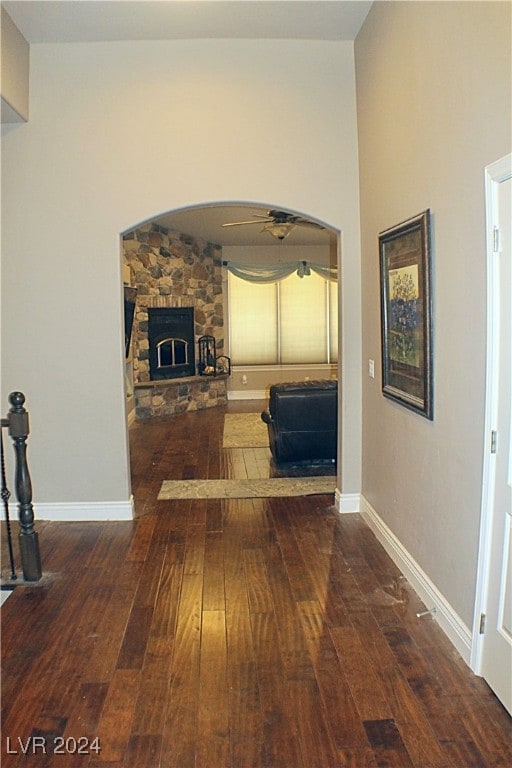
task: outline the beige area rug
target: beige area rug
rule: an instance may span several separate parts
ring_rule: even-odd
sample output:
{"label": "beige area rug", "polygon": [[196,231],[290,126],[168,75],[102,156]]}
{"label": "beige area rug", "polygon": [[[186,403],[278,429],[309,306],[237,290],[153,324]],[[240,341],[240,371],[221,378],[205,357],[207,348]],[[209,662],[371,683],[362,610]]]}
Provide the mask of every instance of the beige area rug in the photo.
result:
{"label": "beige area rug", "polygon": [[267,425],[262,421],[260,413],[240,413],[238,414],[225,414],[224,421],[223,444],[223,448],[242,448],[269,447]]}
{"label": "beige area rug", "polygon": [[282,478],[227,480],[191,480],[163,481],[157,500],[186,499],[209,499],[261,498],[303,496],[319,494],[334,494],[336,486],[336,478],[327,476],[317,476],[304,478]]}

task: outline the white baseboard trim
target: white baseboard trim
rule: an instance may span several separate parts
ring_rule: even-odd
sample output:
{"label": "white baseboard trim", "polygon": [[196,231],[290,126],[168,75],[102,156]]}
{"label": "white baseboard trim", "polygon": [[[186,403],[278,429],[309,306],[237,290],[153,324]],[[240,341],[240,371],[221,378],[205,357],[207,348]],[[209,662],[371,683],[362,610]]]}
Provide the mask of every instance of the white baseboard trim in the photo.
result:
{"label": "white baseboard trim", "polygon": [[[133,496],[129,500],[116,502],[69,502],[47,503],[34,503],[34,514],[37,526],[37,520],[61,522],[125,521],[134,519],[134,507]],[[18,508],[16,503],[9,503],[9,513],[11,522],[18,522]],[[5,514],[3,508],[0,513],[0,519],[5,519]]]}
{"label": "white baseboard trim", "polygon": [[336,508],[341,514],[356,513],[360,511],[360,501],[361,497],[359,493],[341,493],[337,487],[335,494],[335,504]]}
{"label": "white baseboard trim", "polygon": [[365,497],[361,495],[361,516],[369,526],[392,559],[402,572],[428,609],[436,608],[433,616],[448,638],[469,666],[470,662],[472,642],[472,633],[427,575],[381,518]]}
{"label": "white baseboard trim", "polygon": [[228,400],[238,400],[261,399],[268,399],[268,390],[247,390],[235,390],[227,392]]}

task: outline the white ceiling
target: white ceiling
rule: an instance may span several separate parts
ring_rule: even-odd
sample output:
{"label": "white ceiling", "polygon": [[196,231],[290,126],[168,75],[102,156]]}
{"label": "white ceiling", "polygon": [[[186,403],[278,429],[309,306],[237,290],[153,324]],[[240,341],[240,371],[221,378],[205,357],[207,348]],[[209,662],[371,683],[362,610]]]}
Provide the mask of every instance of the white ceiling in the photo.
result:
{"label": "white ceiling", "polygon": [[[193,235],[207,241],[221,245],[248,246],[252,245],[263,246],[280,246],[281,242],[268,233],[263,231],[266,221],[261,221],[256,224],[230,227],[221,226],[230,222],[259,220],[253,214],[266,215],[269,209],[254,205],[231,205],[215,205],[197,208],[191,208],[168,214],[153,220],[158,224],[180,232]],[[321,245],[328,246],[333,233],[329,229],[320,230],[300,226],[296,226],[282,243],[286,245]]]}
{"label": "white ceiling", "polygon": [[110,0],[3,0],[2,4],[29,43],[56,42],[74,42],[218,38],[349,40],[354,40],[373,3],[361,0]]}
{"label": "white ceiling", "polygon": [[[2,0],[2,5],[30,44],[49,43],[218,38],[354,40],[373,3],[362,0],[80,0]],[[266,207],[243,205],[213,206],[183,210],[155,220],[162,225],[222,245],[281,245],[280,241],[263,231],[263,224],[222,228],[225,222],[252,220],[254,213],[266,214],[269,208],[278,208],[279,204],[274,202]],[[287,245],[326,245],[333,232],[297,226],[283,242]],[[306,217],[305,212],[292,211]]]}

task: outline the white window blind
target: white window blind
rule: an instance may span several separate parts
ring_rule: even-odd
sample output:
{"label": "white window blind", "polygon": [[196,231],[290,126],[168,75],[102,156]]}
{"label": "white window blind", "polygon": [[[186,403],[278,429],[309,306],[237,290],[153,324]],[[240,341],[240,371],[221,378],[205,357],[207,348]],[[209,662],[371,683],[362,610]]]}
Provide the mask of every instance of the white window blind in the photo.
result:
{"label": "white window blind", "polygon": [[229,274],[229,316],[230,356],[233,364],[271,364],[276,362],[278,358],[278,321],[276,287],[276,283],[252,283]]}
{"label": "white window blind", "polygon": [[314,273],[301,279],[295,273],[278,283],[281,330],[281,363],[285,364],[298,363],[323,363],[327,361],[327,349],[326,316],[327,304],[326,281]]}
{"label": "white window blind", "polygon": [[329,363],[337,360],[337,283],[326,280],[313,272],[304,278],[299,278],[295,273],[278,282],[270,283],[254,283],[239,278],[232,274],[228,274],[230,352],[231,360],[234,365]]}

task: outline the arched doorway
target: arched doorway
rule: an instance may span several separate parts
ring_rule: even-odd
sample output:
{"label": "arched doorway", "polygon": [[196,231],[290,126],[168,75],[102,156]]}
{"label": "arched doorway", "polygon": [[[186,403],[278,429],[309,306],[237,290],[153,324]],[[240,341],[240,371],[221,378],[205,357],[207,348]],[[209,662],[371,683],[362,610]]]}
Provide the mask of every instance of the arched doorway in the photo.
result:
{"label": "arched doorway", "polygon": [[[290,226],[285,238],[269,231],[269,220],[281,211],[276,206],[247,203],[217,203],[172,211],[138,225],[123,235],[124,279],[137,289],[143,304],[157,306],[188,303],[197,296],[200,331],[196,326],[196,334],[211,333],[217,337],[218,352],[229,354],[226,296],[227,273],[222,269],[219,286],[219,271],[211,264],[241,260],[247,263],[318,263],[337,268],[340,262],[340,233],[324,223],[297,212],[291,212]],[[235,366],[228,386],[227,397],[234,400],[268,395],[269,369],[264,374],[254,366],[249,371]],[[306,360],[303,366],[280,366],[271,373],[280,380],[339,377],[339,366],[331,361],[329,365],[310,365]],[[143,352],[127,363],[127,388],[134,404],[133,390],[142,391],[141,382],[148,380],[148,339],[137,332],[136,336]],[[137,313],[136,321],[144,327],[148,321],[144,314]],[[166,415],[171,411],[159,399],[159,413]],[[194,393],[188,392],[186,396],[194,409]],[[138,413],[146,406],[137,397]],[[341,292],[334,291],[336,305]],[[218,310],[222,301],[222,313]]]}

